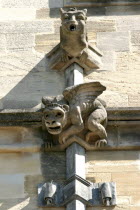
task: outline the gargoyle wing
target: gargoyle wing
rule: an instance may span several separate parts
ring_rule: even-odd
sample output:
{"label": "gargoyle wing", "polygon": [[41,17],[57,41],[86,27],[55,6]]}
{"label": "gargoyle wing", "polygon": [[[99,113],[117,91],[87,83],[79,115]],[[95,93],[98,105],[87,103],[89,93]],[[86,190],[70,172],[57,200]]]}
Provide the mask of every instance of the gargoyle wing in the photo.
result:
{"label": "gargoyle wing", "polygon": [[76,103],[74,102],[79,101],[79,103],[85,101],[83,102],[87,102],[95,100],[98,96],[102,94],[102,92],[106,90],[106,87],[104,86],[99,82],[93,81],[95,82],[90,82],[77,85],[66,88],[63,92],[63,95],[65,99],[66,100],[71,104]]}

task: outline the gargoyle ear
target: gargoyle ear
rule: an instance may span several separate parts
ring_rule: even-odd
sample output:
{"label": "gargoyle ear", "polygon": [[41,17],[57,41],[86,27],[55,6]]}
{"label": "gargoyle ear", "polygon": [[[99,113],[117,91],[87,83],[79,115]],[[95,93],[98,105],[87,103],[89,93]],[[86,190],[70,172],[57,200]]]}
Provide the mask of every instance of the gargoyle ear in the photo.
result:
{"label": "gargoyle ear", "polygon": [[63,108],[68,112],[69,110],[69,106],[65,104],[64,106],[63,104]]}
{"label": "gargoyle ear", "polygon": [[51,99],[48,97],[44,96],[43,98],[42,96],[42,102],[46,107],[46,105],[51,103]]}
{"label": "gargoyle ear", "polygon": [[87,9],[82,10],[84,11],[85,15],[87,15]]}
{"label": "gargoyle ear", "polygon": [[65,12],[61,7],[60,9],[60,13],[63,14]]}

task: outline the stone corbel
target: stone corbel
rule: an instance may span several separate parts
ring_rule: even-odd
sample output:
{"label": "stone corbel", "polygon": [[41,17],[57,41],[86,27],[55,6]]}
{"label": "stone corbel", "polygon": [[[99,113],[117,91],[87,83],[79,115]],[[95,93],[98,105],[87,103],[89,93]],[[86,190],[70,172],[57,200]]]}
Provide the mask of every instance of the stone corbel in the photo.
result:
{"label": "stone corbel", "polygon": [[115,206],[116,204],[116,185],[114,182],[96,183],[92,183],[82,178],[77,175],[75,175],[67,180],[65,185],[59,185],[61,184],[51,182],[47,183],[40,184],[38,187],[38,206],[41,207],[59,207],[68,205],[72,202],[76,200],[78,200],[84,204],[82,205],[89,206]]}

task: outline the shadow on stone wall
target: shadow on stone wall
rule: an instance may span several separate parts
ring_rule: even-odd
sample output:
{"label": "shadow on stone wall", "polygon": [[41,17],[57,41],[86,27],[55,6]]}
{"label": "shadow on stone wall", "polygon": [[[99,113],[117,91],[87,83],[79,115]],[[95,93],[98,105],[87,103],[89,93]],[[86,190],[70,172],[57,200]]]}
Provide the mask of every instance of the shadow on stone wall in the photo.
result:
{"label": "shadow on stone wall", "polygon": [[[87,17],[88,15],[88,17],[93,16],[120,16],[135,15],[139,15],[140,7],[140,5],[133,5],[129,6],[111,6],[103,7],[105,6],[100,7],[96,6],[98,7],[87,7],[88,11]],[[50,0],[49,3],[50,9],[49,16],[52,18],[59,18],[60,16],[59,8],[51,8],[52,6],[52,0]],[[83,9],[83,7],[76,7],[79,9]]]}
{"label": "shadow on stone wall", "polygon": [[[12,60],[13,58],[11,55],[11,60],[5,61],[3,69],[5,69],[5,72],[7,75],[3,77],[4,79],[2,82],[3,92],[9,92],[0,100],[0,104],[3,109],[15,109],[32,108],[38,106],[41,102],[41,100],[42,96],[47,95],[56,95],[61,94],[64,88],[63,86],[64,84],[64,79],[63,74],[58,73],[55,71],[53,71],[48,68],[48,64],[46,58],[44,57],[40,59],[40,61],[38,57],[34,56],[30,53],[28,58],[27,54],[23,59],[22,55],[17,53],[16,57],[14,57],[14,64]],[[7,64],[8,68],[6,70],[5,67]],[[32,69],[31,70],[31,66],[35,66]],[[36,65],[33,64],[37,63]],[[38,64],[37,62],[39,60]],[[6,63],[9,62],[8,64]]]}

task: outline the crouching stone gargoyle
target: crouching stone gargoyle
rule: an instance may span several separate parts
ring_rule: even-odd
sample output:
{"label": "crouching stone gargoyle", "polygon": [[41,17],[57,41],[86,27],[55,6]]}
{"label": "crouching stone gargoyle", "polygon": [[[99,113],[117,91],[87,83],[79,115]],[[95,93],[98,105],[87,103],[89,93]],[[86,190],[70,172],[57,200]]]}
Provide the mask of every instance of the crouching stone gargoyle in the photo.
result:
{"label": "crouching stone gargoyle", "polygon": [[53,98],[47,97],[42,97],[42,101],[45,106],[43,113],[42,124],[43,122],[43,130],[45,130],[52,135],[51,139],[51,143],[58,144],[64,144],[71,137],[75,135],[79,137],[89,143],[93,144],[97,147],[101,147],[107,144],[107,134],[105,129],[107,122],[107,114],[104,102],[97,98],[106,88],[98,82],[89,82],[91,83],[86,83],[74,86],[67,88],[63,91],[63,97],[57,97]]}

